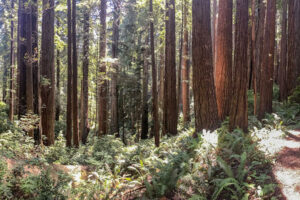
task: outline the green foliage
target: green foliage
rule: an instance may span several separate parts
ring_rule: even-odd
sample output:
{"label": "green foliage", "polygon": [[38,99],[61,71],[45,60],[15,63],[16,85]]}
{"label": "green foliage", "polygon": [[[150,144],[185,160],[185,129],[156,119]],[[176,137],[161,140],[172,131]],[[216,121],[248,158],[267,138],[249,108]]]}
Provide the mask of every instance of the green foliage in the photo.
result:
{"label": "green foliage", "polygon": [[290,101],[288,102],[300,104],[300,76],[297,80],[297,85],[295,89],[293,91],[291,95],[292,96],[289,96],[288,100]]}

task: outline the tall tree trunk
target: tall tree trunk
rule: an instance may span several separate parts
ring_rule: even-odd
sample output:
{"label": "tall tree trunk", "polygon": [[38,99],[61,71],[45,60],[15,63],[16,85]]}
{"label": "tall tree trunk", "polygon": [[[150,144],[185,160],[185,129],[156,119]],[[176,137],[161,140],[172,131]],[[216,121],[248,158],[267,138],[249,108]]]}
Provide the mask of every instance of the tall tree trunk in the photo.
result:
{"label": "tall tree trunk", "polygon": [[50,145],[54,144],[54,132],[55,110],[55,80],[54,57],[54,0],[43,0],[43,9],[42,28],[41,61],[41,95],[41,130],[43,134],[47,137],[46,141],[43,143],[46,145]]}
{"label": "tall tree trunk", "polygon": [[263,55],[263,59],[261,65],[261,73],[260,96],[260,109],[258,117],[261,119],[263,118],[266,112],[271,114],[272,110],[272,105],[273,83],[274,62],[275,38],[275,34],[276,12],[276,1],[271,1],[269,0],[267,3],[266,22],[265,27],[264,38]]}
{"label": "tall tree trunk", "polygon": [[73,79],[73,100],[72,104],[73,108],[72,110],[73,114],[73,143],[75,147],[79,147],[79,130],[78,125],[79,127],[78,120],[78,87],[77,89],[78,75],[77,56],[76,28],[76,0],[73,0],[72,3],[72,49],[72,55]]}
{"label": "tall tree trunk", "polygon": [[187,23],[188,17],[188,9],[187,0],[184,0],[184,5],[183,14],[184,12],[183,19],[183,45],[182,66],[182,72],[181,70],[182,76],[182,95],[183,115],[183,120],[185,125],[189,124],[190,118],[190,111],[189,92],[189,80],[190,76],[189,55],[189,35]]}
{"label": "tall tree trunk", "polygon": [[218,33],[216,36],[216,58],[215,81],[217,102],[218,106],[219,118],[223,121],[227,115],[228,117],[230,110],[230,103],[232,92],[232,87],[231,89],[232,81],[232,16],[233,4],[232,0],[224,0],[220,2],[219,6],[218,29]]}
{"label": "tall tree trunk", "polygon": [[287,99],[287,81],[286,77],[287,63],[287,1],[289,0],[282,0],[282,8],[281,35],[280,59],[279,74],[279,81],[280,95],[279,100],[282,101],[286,101]]}
{"label": "tall tree trunk", "polygon": [[[119,136],[119,132],[118,111],[118,92],[117,88],[118,68],[118,64],[114,62],[114,72],[112,73],[111,84],[111,96],[112,94],[111,101],[111,131],[113,134],[117,134],[117,136]],[[112,53],[112,57],[115,59],[119,58],[118,57],[119,30],[120,20],[120,0],[114,0],[113,3],[114,7],[113,20],[113,32]]]}
{"label": "tall tree trunk", "polygon": [[176,55],[176,48],[175,25],[175,0],[166,0],[166,24],[165,47],[165,73],[164,96],[164,117],[163,130],[164,134],[177,135],[177,121],[178,123],[177,114],[176,87],[176,61],[175,57]]}
{"label": "tall tree trunk", "polygon": [[[15,87],[14,86],[14,78],[15,58],[15,54],[14,29],[14,25],[13,14],[11,14],[11,23],[10,42],[11,46],[10,53],[10,89],[9,94],[10,92],[9,103],[9,120],[12,121],[13,121],[14,117],[14,97],[15,99],[14,91]],[[14,0],[11,0],[11,13],[14,13]]]}
{"label": "tall tree trunk", "polygon": [[107,0],[101,0],[100,11],[100,22],[101,26],[100,31],[100,67],[99,72],[100,70],[100,75],[99,92],[99,119],[98,123],[99,127],[98,134],[99,136],[108,134],[107,133],[107,117],[108,113],[107,108],[108,89],[107,87],[108,83],[106,79],[106,64],[105,60],[106,54],[106,18]]}
{"label": "tall tree trunk", "polygon": [[84,26],[83,47],[83,57],[82,70],[83,74],[82,87],[82,94],[81,98],[82,100],[81,119],[82,127],[81,131],[81,135],[82,143],[86,144],[89,131],[88,112],[88,98],[89,96],[88,91],[89,87],[88,83],[89,69],[89,36],[90,22],[89,24],[90,16],[90,12],[89,8],[86,8],[84,15]]}
{"label": "tall tree trunk", "polygon": [[67,117],[66,122],[67,120],[66,139],[66,146],[71,148],[72,144],[72,107],[73,102],[72,97],[72,79],[73,75],[72,58],[72,15],[71,0],[67,0],[67,9],[68,7],[67,14],[67,20],[68,36],[67,34],[68,40],[68,48],[67,52],[68,68],[68,74],[67,93]]}
{"label": "tall tree trunk", "polygon": [[142,124],[141,129],[142,127],[141,135],[141,139],[147,139],[148,137],[148,131],[149,127],[148,120],[148,83],[149,77],[148,72],[149,64],[148,60],[149,52],[148,48],[149,42],[149,35],[147,35],[145,41],[145,49],[143,49],[143,68],[142,87]]}
{"label": "tall tree trunk", "polygon": [[211,22],[210,17],[210,0],[193,0],[192,8],[193,14],[192,25],[193,23],[192,40],[192,57],[193,63],[193,84],[195,117],[196,133],[200,132],[203,129],[207,129],[211,130],[216,128],[219,126],[219,122],[217,106],[215,89],[214,85],[213,68],[213,63],[211,31],[210,26]]}
{"label": "tall tree trunk", "polygon": [[3,86],[2,91],[2,100],[3,102],[7,102],[7,88],[8,90],[7,85],[8,72],[8,68],[7,64],[4,64],[3,67],[3,83],[2,88]]}
{"label": "tall tree trunk", "polygon": [[179,60],[177,74],[177,98],[176,96],[177,102],[177,115],[179,118],[181,111],[181,106],[182,84],[182,72],[181,74],[182,69],[183,45],[183,27],[184,21],[183,23],[184,17],[184,4],[182,1],[182,8],[181,10],[182,14],[181,27],[179,41],[180,46],[179,51]]}
{"label": "tall tree trunk", "polygon": [[[31,15],[32,25],[32,70],[33,76],[32,74],[33,84],[33,104],[34,110],[33,112],[38,115],[40,114],[40,90],[39,86],[40,78],[40,73],[38,61],[38,5],[37,0],[33,0],[32,3],[31,9],[32,9]],[[37,129],[36,132],[40,132]]]}
{"label": "tall tree trunk", "polygon": [[258,111],[257,100],[258,92],[259,94],[261,75],[261,64],[263,57],[263,41],[264,35],[265,15],[265,4],[263,0],[259,0],[258,3],[258,12],[257,31],[255,39],[254,64],[255,75],[254,80],[254,85],[255,89],[254,94],[254,114],[256,115]]}
{"label": "tall tree trunk", "polygon": [[60,52],[60,51],[61,50],[57,49],[56,66],[56,107],[55,120],[58,121],[59,121],[60,115],[60,106],[61,108],[60,103],[60,55],[61,57]]}
{"label": "tall tree trunk", "polygon": [[[152,74],[152,90],[153,104],[152,111],[154,128],[155,144],[158,148],[160,142],[159,127],[158,105],[158,101],[157,82],[157,72],[155,60],[155,50],[154,31],[154,25],[152,20],[150,22],[150,38],[151,54]],[[154,19],[153,18],[153,0],[150,0],[149,10],[151,15],[151,19]]]}
{"label": "tall tree trunk", "polygon": [[218,17],[217,18],[218,12],[218,0],[213,0],[213,7],[212,12],[213,10],[212,18],[213,16],[212,25],[212,38],[213,54],[214,69],[214,73],[215,73],[216,57],[217,52],[216,51],[216,47],[217,41],[216,43],[217,33],[217,27],[218,21],[217,23]]}
{"label": "tall tree trunk", "polygon": [[248,123],[247,98],[247,71],[248,73],[247,64],[247,59],[248,25],[248,0],[241,0],[237,2],[236,14],[235,35],[235,43],[234,66],[234,75],[233,88],[233,92],[230,111],[230,120],[229,125],[231,130],[238,127],[242,129],[247,133]]}

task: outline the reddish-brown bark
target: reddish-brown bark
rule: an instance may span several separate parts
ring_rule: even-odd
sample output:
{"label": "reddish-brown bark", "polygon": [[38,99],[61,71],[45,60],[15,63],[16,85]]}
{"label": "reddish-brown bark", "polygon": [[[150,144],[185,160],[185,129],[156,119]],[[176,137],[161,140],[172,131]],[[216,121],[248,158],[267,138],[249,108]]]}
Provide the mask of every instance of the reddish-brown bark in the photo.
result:
{"label": "reddish-brown bark", "polygon": [[261,71],[260,92],[259,116],[258,114],[259,119],[262,119],[264,117],[265,113],[271,113],[272,111],[272,105],[273,83],[274,62],[275,46],[275,33],[276,11],[276,2],[274,1],[268,1],[267,4],[266,19],[264,35],[263,54],[263,59],[261,65]]}
{"label": "reddish-brown bark", "polygon": [[209,129],[209,130],[217,128],[219,126],[219,122],[217,106],[213,74],[213,61],[212,48],[210,13],[210,0],[193,0],[192,8],[193,14],[192,25],[193,23],[192,40],[193,80],[194,103],[195,113],[195,118],[196,132],[200,132],[203,129]]}
{"label": "reddish-brown bark", "polygon": [[72,101],[73,103],[72,96],[72,79],[73,75],[72,62],[72,23],[71,0],[67,0],[67,30],[68,28],[67,41],[68,45],[67,50],[68,70],[67,92],[67,113],[66,120],[67,124],[66,135],[66,145],[67,147],[71,147],[72,145]]}
{"label": "reddish-brown bark", "polygon": [[248,71],[247,66],[248,27],[248,0],[241,0],[237,2],[236,13],[235,36],[235,48],[234,61],[233,88],[233,92],[230,110],[230,121],[229,125],[231,130],[238,127],[246,131],[248,126],[247,99],[247,85],[248,81],[247,76]]}
{"label": "reddish-brown bark", "polygon": [[282,3],[282,8],[281,35],[280,59],[279,76],[280,98],[281,101],[283,101],[287,100],[287,81],[286,77],[287,61],[287,1],[289,0],[283,0]]}
{"label": "reddish-brown bark", "polygon": [[141,107],[142,112],[141,131],[141,139],[147,139],[148,137],[148,131],[149,127],[148,120],[148,89],[149,75],[148,70],[149,72],[149,64],[148,60],[149,52],[148,48],[149,44],[149,35],[147,35],[145,40],[145,47],[147,47],[143,49],[143,67],[142,86],[142,109]]}
{"label": "reddish-brown bark", "polygon": [[54,144],[54,140],[55,108],[55,81],[54,58],[54,0],[43,0],[43,9],[42,28],[41,61],[41,86],[40,84],[41,92],[41,128],[42,134],[46,136],[47,139],[44,142],[45,145],[50,145]]}
{"label": "reddish-brown bark", "polygon": [[182,72],[181,70],[182,76],[182,99],[183,119],[184,123],[187,124],[190,120],[190,109],[189,90],[190,73],[189,52],[189,33],[187,25],[188,15],[188,9],[187,0],[184,0],[183,11],[183,44],[182,61],[181,66],[182,64]]}
{"label": "reddish-brown bark", "polygon": [[175,60],[176,52],[176,48],[175,25],[175,0],[166,0],[166,24],[165,47],[165,75],[164,80],[165,78],[164,87],[164,115],[163,130],[164,134],[177,135],[177,121],[178,123],[177,114],[176,88],[176,58]]}
{"label": "reddish-brown bark", "polygon": [[216,56],[215,77],[216,95],[217,99],[218,109],[220,119],[223,120],[229,115],[230,107],[231,92],[232,68],[232,14],[233,4],[232,0],[224,0],[220,2],[219,6],[218,29],[218,33],[216,36]]}
{"label": "reddish-brown bark", "polygon": [[99,70],[100,74],[99,93],[99,116],[98,123],[99,127],[98,134],[99,136],[108,134],[107,133],[107,118],[108,113],[107,109],[108,95],[108,83],[106,79],[106,64],[105,60],[106,54],[106,17],[107,1],[105,0],[101,0],[100,11],[100,21],[101,25],[100,34],[100,66]]}

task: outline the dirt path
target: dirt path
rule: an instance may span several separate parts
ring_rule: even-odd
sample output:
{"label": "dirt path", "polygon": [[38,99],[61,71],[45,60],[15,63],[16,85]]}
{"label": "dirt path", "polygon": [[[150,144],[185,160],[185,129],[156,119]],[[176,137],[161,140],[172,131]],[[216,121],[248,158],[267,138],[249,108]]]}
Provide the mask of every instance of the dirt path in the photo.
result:
{"label": "dirt path", "polygon": [[300,200],[300,130],[297,131],[290,131],[287,133],[287,137],[279,139],[276,143],[281,147],[276,157],[276,161],[273,168],[273,173],[280,187],[281,193],[285,196],[281,199],[294,200]]}

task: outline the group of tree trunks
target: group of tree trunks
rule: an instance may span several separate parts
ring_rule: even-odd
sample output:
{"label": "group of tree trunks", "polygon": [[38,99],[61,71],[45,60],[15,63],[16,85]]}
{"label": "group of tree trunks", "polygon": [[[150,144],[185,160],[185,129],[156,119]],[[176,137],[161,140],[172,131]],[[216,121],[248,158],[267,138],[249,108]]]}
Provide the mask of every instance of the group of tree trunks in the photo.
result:
{"label": "group of tree trunks", "polygon": [[[235,22],[233,27],[233,0],[213,1],[213,17],[211,22],[210,0],[192,0],[192,70],[195,119],[196,132],[206,129],[211,130],[219,127],[221,121],[229,116],[229,126],[231,130],[238,127],[246,132],[248,125],[248,116],[247,93],[249,82],[254,92],[254,112],[261,120],[266,113],[272,112],[273,80],[276,43],[275,39],[276,19],[276,1],[250,0],[236,1]],[[55,96],[59,96],[60,88],[59,82],[60,76],[60,51],[57,49],[57,84],[55,84],[54,17],[54,0],[43,1],[42,29],[40,67],[38,65],[37,1],[19,0],[18,25],[18,57],[17,96],[18,102],[17,113],[20,118],[26,115],[35,114],[40,116],[40,124],[36,130],[29,130],[28,134],[33,137],[35,132],[38,142],[47,145],[54,145],[54,119],[59,120],[60,106],[55,106]],[[190,119],[190,73],[189,36],[188,19],[189,13],[187,0],[182,0],[182,27],[180,61],[176,79],[176,63],[175,0],[166,0],[165,41],[165,52],[160,48],[159,69],[156,68],[155,46],[155,33],[153,20],[149,20],[149,31],[145,39],[145,47],[142,52],[144,61],[143,66],[142,114],[141,139],[149,138],[148,111],[148,88],[149,82],[148,63],[148,56],[151,56],[152,80],[152,115],[153,121],[152,134],[155,138],[155,144],[159,147],[160,129],[159,107],[163,110],[162,121],[162,134],[177,135],[178,115],[182,108],[184,124],[188,126]],[[67,123],[66,136],[67,146],[79,147],[80,141],[86,144],[89,131],[88,103],[89,49],[90,9],[87,5],[84,9],[83,59],[82,64],[83,79],[81,83],[80,124],[78,118],[78,98],[77,83],[78,77],[76,33],[76,0],[67,0],[68,46],[67,52],[68,58],[67,109],[66,119]],[[277,77],[280,90],[280,100],[285,102],[297,84],[297,78],[300,73],[300,0],[282,0],[281,24],[280,61]],[[109,84],[106,63],[107,39],[106,21],[107,13],[107,0],[101,0],[100,7],[100,63],[98,67],[97,98],[98,126],[98,136],[106,135],[109,129],[108,124],[108,91]],[[111,76],[111,123],[110,132],[119,136],[118,87],[118,63],[114,61]],[[13,121],[14,111],[14,67],[15,63],[14,22],[11,18],[10,86],[9,99],[9,119]],[[117,60],[118,52],[121,0],[113,0],[112,57]],[[153,0],[149,0],[149,13],[153,16]],[[11,9],[14,10],[14,1],[11,1]],[[247,10],[251,5],[251,17]],[[42,142],[42,135],[46,135],[46,139]],[[260,97],[258,102],[258,93]]]}

